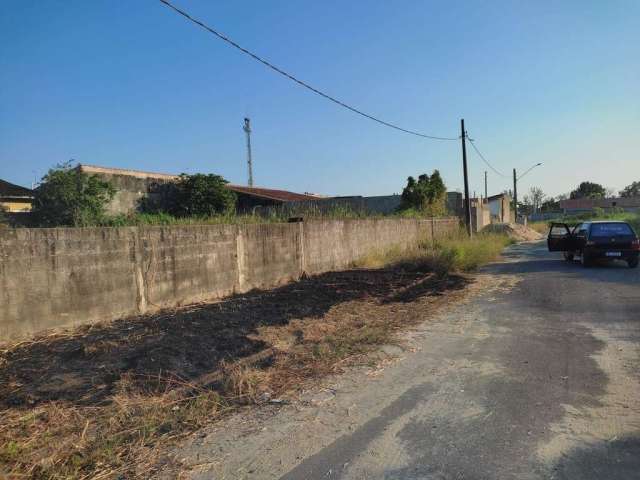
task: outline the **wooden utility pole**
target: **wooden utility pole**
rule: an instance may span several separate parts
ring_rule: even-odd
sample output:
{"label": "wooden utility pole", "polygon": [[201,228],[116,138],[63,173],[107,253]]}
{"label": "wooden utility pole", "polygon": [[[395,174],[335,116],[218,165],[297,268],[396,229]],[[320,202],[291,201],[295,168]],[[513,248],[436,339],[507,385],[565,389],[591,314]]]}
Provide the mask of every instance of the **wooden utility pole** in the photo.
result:
{"label": "wooden utility pole", "polygon": [[469,196],[468,175],[467,163],[466,148],[466,133],[464,125],[464,119],[461,119],[461,139],[462,143],[463,165],[464,183],[465,205],[465,221],[467,233],[471,238],[472,235],[471,212],[470,198]]}
{"label": "wooden utility pole", "polygon": [[517,214],[518,216],[517,207],[518,203],[517,202],[517,179],[516,170],[514,167],[513,172],[513,181],[514,201],[514,213],[516,224],[517,222]]}
{"label": "wooden utility pole", "polygon": [[488,197],[487,179],[487,171],[484,171],[484,183],[485,199],[489,198]]}

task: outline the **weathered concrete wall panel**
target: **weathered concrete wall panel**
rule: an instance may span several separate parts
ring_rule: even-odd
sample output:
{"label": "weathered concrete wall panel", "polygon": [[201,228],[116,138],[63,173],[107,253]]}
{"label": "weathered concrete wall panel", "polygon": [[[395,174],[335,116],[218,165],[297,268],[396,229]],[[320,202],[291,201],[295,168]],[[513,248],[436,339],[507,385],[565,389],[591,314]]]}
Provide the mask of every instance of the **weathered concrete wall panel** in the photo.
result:
{"label": "weathered concrete wall panel", "polygon": [[430,238],[433,231],[437,237],[458,229],[458,219],[440,219],[432,221],[383,219],[379,220],[339,220],[282,224],[219,225],[188,226],[64,229],[0,229],[0,340],[15,338],[46,329],[113,319],[221,297],[257,288],[266,289],[297,279],[304,272],[312,274],[345,268],[355,260],[371,251],[397,246],[407,247]]}

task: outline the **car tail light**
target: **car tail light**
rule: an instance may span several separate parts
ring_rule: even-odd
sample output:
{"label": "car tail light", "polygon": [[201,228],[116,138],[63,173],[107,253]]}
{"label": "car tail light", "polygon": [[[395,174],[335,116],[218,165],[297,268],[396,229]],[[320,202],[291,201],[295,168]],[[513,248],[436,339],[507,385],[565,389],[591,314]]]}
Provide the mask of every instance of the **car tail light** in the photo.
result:
{"label": "car tail light", "polygon": [[631,246],[632,250],[640,250],[640,239],[636,239],[632,241]]}

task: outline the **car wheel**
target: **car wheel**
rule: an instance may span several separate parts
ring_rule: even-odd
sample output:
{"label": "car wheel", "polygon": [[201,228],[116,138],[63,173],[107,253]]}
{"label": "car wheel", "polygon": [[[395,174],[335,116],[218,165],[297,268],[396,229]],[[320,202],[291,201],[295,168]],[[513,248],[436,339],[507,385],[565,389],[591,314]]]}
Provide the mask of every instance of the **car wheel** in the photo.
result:
{"label": "car wheel", "polygon": [[564,259],[569,262],[574,260],[574,254],[571,252],[564,252]]}
{"label": "car wheel", "polygon": [[627,261],[629,268],[637,268],[639,263],[639,259],[637,258],[633,259]]}

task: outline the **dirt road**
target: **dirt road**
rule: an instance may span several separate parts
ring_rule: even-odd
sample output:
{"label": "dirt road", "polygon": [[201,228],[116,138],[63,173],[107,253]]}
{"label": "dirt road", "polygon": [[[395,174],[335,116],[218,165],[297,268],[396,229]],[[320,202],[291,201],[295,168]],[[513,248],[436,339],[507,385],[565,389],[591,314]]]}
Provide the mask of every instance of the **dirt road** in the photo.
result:
{"label": "dirt road", "polygon": [[503,262],[486,268],[479,281],[482,291],[426,323],[410,336],[407,350],[387,349],[396,358],[377,368],[362,368],[336,378],[294,405],[264,407],[254,414],[235,416],[221,426],[201,434],[175,453],[185,468],[184,476],[196,479],[574,479],[637,479],[640,475],[640,271],[618,266],[584,269],[578,264],[569,264],[546,252],[542,243],[510,247]]}

